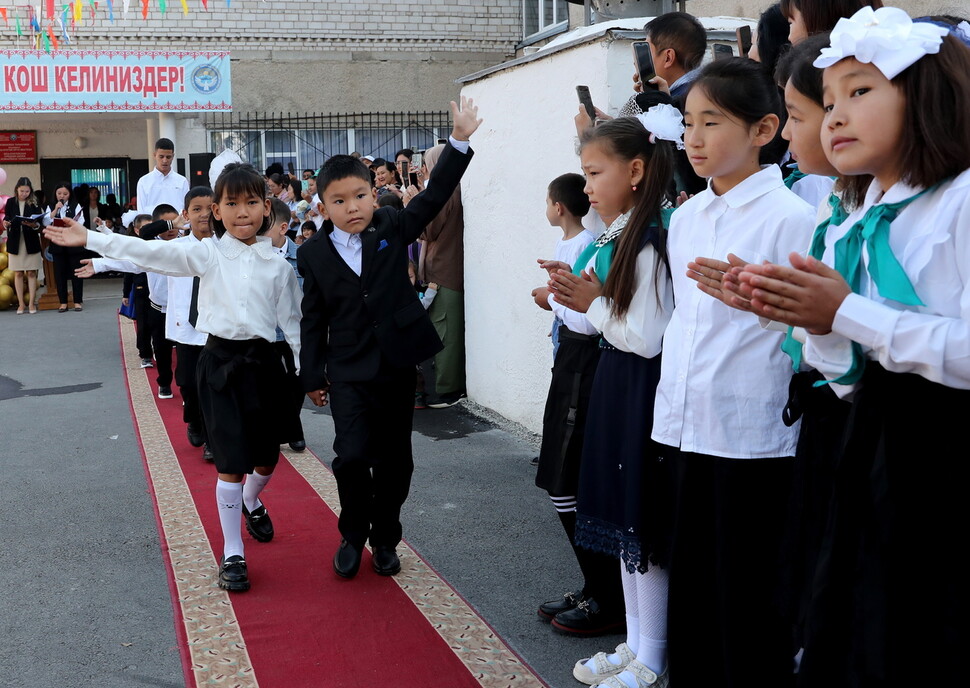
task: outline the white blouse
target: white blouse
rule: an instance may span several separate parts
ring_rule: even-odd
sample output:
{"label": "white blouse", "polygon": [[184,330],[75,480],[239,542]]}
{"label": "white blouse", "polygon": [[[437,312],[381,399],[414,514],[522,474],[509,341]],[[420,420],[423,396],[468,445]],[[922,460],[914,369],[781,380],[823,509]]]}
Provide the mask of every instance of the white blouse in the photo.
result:
{"label": "white blouse", "polygon": [[302,294],[292,268],[274,249],[269,237],[258,237],[253,245],[245,245],[227,232],[221,239],[207,238],[199,242],[163,241],[145,241],[135,237],[89,231],[86,247],[108,257],[129,260],[147,270],[171,276],[200,276],[198,331],[231,340],[246,340],[259,338],[275,343],[277,323],[293,351],[295,361],[299,361],[300,337],[300,305]]}
{"label": "white blouse", "polygon": [[724,259],[730,252],[747,261],[787,263],[790,252],[803,251],[813,232],[815,210],[785,187],[779,168],[774,165],[765,167],[719,197],[710,187],[683,204],[672,216],[668,244],[676,305],[663,339],[663,357],[654,413],[653,440],[684,451],[733,458],[761,458],[794,456],[799,426],[785,427],[780,417],[787,400],[791,368],[789,358],[779,349],[784,334],[762,328],[754,315],[734,309],[701,292],[687,274],[687,263],[700,256]]}
{"label": "white blouse", "polygon": [[[805,362],[818,370],[831,380],[847,372],[851,362],[851,341],[859,342],[868,357],[892,372],[919,374],[929,380],[960,389],[970,389],[970,172],[969,168],[952,180],[906,206],[891,225],[890,246],[924,306],[908,306],[882,297],[867,271],[862,271],[860,293],[848,296],[837,311],[830,335],[808,335],[804,351]],[[843,224],[828,229],[824,263],[834,265],[834,245],[874,204],[899,202],[921,191],[900,182],[884,191],[874,179],[860,208],[853,212]],[[831,385],[840,396],[850,396],[854,386]],[[863,261],[868,262],[867,251],[862,250]]]}

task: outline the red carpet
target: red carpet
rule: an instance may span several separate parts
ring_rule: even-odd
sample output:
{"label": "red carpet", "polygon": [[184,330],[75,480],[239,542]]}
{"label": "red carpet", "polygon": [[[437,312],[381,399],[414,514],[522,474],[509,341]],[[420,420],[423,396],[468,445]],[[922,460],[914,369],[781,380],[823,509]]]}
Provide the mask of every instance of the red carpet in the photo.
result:
{"label": "red carpet", "polygon": [[178,387],[172,400],[157,400],[156,371],[138,369],[130,321],[122,320],[121,331],[133,411],[168,560],[188,686],[223,685],[278,687],[321,686],[329,687],[472,688],[483,686],[543,686],[475,613],[404,543],[399,549],[403,570],[396,578],[382,577],[373,572],[367,552],[357,577],[349,581],[338,578],[332,570],[332,556],[339,542],[335,515],[325,498],[336,507],[332,476],[314,456],[286,453],[262,497],[272,516],[277,534],[271,543],[259,543],[243,533],[252,590],[227,595],[216,586],[217,561],[223,546],[214,496],[216,472],[187,441]]}

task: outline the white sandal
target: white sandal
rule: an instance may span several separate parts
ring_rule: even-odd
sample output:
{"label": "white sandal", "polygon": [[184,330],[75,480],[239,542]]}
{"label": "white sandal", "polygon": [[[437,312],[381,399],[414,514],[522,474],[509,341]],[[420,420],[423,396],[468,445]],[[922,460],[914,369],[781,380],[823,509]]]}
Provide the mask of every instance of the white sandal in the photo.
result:
{"label": "white sandal", "polygon": [[[636,678],[636,688],[667,688],[669,681],[667,672],[659,676],[643,664],[634,659],[621,671],[630,673]],[[597,688],[629,688],[625,682],[615,675],[623,672],[618,671],[597,686]]]}
{"label": "white sandal", "polygon": [[595,667],[593,671],[584,665],[590,658],[583,659],[576,663],[573,670],[573,676],[582,683],[593,686],[600,684],[607,678],[616,675],[625,669],[629,664],[635,660],[635,655],[625,642],[616,647],[615,651],[620,657],[622,663],[618,665],[608,660],[606,652],[600,652],[592,657]]}

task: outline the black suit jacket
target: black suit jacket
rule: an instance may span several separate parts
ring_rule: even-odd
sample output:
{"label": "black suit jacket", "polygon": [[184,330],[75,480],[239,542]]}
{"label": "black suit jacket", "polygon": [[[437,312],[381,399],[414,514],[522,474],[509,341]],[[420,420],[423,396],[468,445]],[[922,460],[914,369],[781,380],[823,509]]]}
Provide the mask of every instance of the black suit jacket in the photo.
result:
{"label": "black suit jacket", "polygon": [[370,380],[376,378],[382,359],[394,367],[414,366],[444,348],[408,277],[408,248],[436,216],[454,192],[472,156],[472,151],[464,155],[448,145],[434,168],[427,188],[400,211],[385,207],[375,211],[371,227],[362,233],[362,269],[359,278],[339,255],[330,238],[329,231],[319,232],[297,250],[298,270],[304,278],[303,317],[301,323],[301,379],[307,392],[327,387],[328,381],[351,382]]}
{"label": "black suit jacket", "polygon": [[[21,215],[18,200],[15,196],[8,199],[5,205],[5,219],[11,224],[8,233],[8,252],[17,253],[12,249],[20,247],[20,238],[23,237],[23,243],[27,254],[35,254],[40,252],[41,246],[39,229],[33,229],[22,226],[20,221],[13,218]],[[42,211],[34,204],[26,203],[23,215],[30,216],[38,214]]]}

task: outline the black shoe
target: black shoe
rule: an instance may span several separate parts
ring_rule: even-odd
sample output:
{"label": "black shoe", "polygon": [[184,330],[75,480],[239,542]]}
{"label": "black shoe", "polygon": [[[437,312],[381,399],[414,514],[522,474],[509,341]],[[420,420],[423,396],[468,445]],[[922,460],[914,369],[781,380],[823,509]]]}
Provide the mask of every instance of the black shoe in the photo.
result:
{"label": "black shoe", "polygon": [[170,386],[159,386],[158,397],[160,399],[169,399],[173,398],[173,394],[172,390]]}
{"label": "black shoe", "polygon": [[142,357],[140,363],[140,367],[144,369],[147,368],[154,368],[154,363],[151,357]]}
{"label": "black shoe", "polygon": [[362,554],[362,549],[356,548],[343,538],[334,558],[333,565],[335,573],[340,577],[349,579],[354,577],[357,573],[360,566]]}
{"label": "black shoe", "polygon": [[220,588],[229,591],[246,591],[250,589],[250,583],[248,577],[248,571],[246,563],[243,557],[238,555],[234,555],[220,562],[220,566],[218,583]]}
{"label": "black shoe", "polygon": [[465,395],[456,392],[454,393],[443,394],[427,402],[428,408],[438,409],[450,407],[460,402]]}
{"label": "black shoe", "polygon": [[274,535],[274,530],[272,522],[264,505],[260,506],[250,513],[243,503],[242,508],[247,530],[253,538],[260,542],[268,542],[272,540]]}
{"label": "black shoe", "polygon": [[593,636],[622,630],[625,625],[625,619],[622,609],[618,612],[603,610],[594,598],[589,597],[579,601],[573,609],[561,612],[550,622],[554,630],[563,634],[581,636]]}
{"label": "black shoe", "polygon": [[583,598],[582,589],[577,591],[567,592],[559,599],[546,602],[540,605],[537,613],[540,619],[549,624],[559,613],[575,609],[577,605]]}
{"label": "black shoe", "polygon": [[204,461],[209,462],[214,462],[214,454],[207,443],[203,445],[203,452],[202,457]]}
{"label": "black shoe", "polygon": [[188,440],[193,447],[202,447],[205,443],[205,439],[203,433],[196,425],[189,423],[186,431]]}
{"label": "black shoe", "polygon": [[401,564],[394,547],[386,546],[376,546],[373,548],[372,561],[373,567],[376,573],[383,576],[392,576],[401,571]]}
{"label": "black shoe", "polygon": [[289,447],[294,451],[301,452],[305,451],[307,445],[306,444],[305,440],[301,439],[289,443]]}

